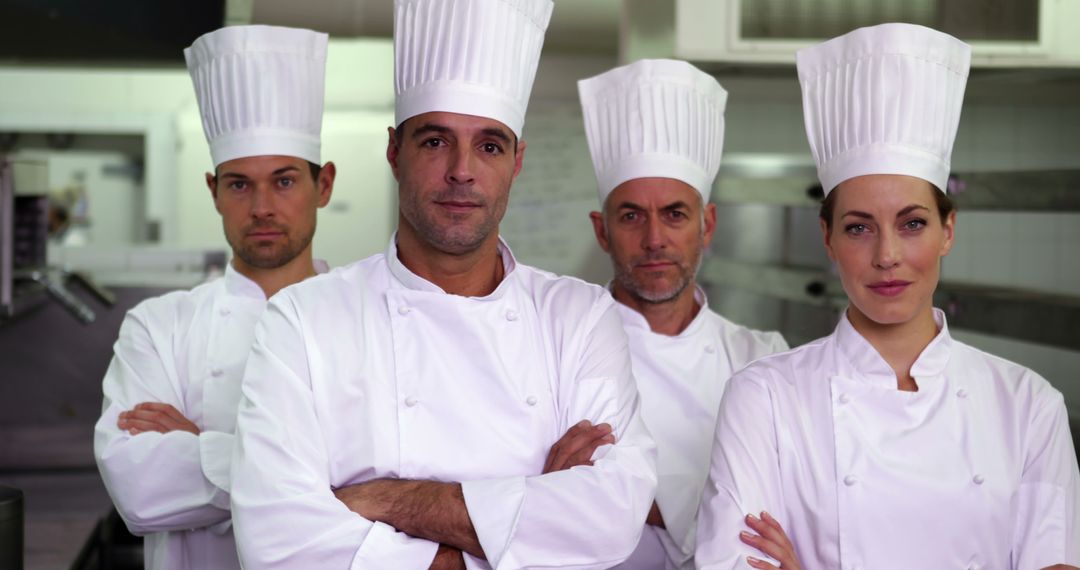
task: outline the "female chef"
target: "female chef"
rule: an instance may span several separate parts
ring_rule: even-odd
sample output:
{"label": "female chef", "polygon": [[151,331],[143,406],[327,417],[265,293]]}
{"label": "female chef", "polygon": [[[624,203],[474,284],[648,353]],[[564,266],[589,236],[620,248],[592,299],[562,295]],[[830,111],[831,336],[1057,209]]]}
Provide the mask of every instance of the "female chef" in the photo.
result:
{"label": "female chef", "polygon": [[758,360],[731,379],[721,405],[709,475],[699,516],[698,568],[919,569],[967,568],[1036,569],[1080,562],[1080,480],[1062,395],[1035,372],[952,339],[943,313],[931,306],[942,259],[953,245],[957,215],[945,192],[970,60],[970,47],[949,35],[915,25],[889,24],[858,30],[797,53],[806,129],[826,197],[820,214],[825,246],[851,303],[832,334],[797,349]]}

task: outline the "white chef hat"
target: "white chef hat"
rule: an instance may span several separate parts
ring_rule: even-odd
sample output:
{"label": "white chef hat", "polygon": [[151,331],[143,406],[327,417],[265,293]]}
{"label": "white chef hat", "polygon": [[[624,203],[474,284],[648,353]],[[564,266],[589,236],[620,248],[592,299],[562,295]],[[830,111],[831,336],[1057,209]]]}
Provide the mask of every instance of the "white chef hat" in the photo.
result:
{"label": "white chef hat", "polygon": [[193,81],[205,132],[215,167],[229,160],[251,156],[280,155],[299,157],[316,164],[320,163],[321,131],[324,100],[327,35],[303,29],[267,26],[238,26],[222,28],[199,37],[184,53],[188,68]]}
{"label": "white chef hat", "polygon": [[545,33],[553,7],[553,0],[395,0],[395,124],[399,125],[410,117],[429,112],[448,112],[492,118],[504,124],[520,137]]}
{"label": "white chef hat", "polygon": [[823,188],[827,194],[844,180],[867,174],[901,174],[925,179],[942,191],[946,191],[952,148],[959,121],[970,61],[970,46],[950,35],[917,25],[893,23],[863,28],[798,52],[796,58],[803,99],[805,127]]}
{"label": "white chef hat", "polygon": [[707,203],[720,164],[724,134],[724,113],[728,94],[714,78],[684,61],[660,59],[638,61],[578,82],[587,138],[596,175],[601,206],[614,188],[626,181],[646,177],[660,177],[681,180],[696,189]]}

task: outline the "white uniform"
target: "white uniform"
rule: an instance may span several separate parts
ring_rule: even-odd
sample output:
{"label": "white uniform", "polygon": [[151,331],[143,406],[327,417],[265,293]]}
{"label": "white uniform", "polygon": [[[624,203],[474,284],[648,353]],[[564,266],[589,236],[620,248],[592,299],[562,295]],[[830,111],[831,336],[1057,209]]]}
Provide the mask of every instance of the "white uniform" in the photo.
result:
{"label": "white uniform", "polygon": [[897,390],[894,371],[844,317],[832,335],[791,351],[759,360],[733,377],[722,402],[710,472],[699,517],[698,568],[747,568],[745,556],[763,557],[738,539],[746,514],[768,510],[786,528],[804,568],[883,569],[1038,569],[1057,563],[1080,565],[1080,478],[1061,393],[1032,371],[951,339],[943,313],[934,310],[940,331],[910,369],[920,388],[916,393]]}
{"label": "white uniform", "polygon": [[[625,336],[612,299],[602,288],[516,264],[508,247],[499,243],[506,276],[494,292],[483,298],[454,296],[412,273],[398,259],[393,237],[388,251],[307,281],[276,296],[257,327],[255,344],[245,373],[238,425],[232,502],[241,561],[251,568],[429,568],[438,544],[408,536],[383,523],[373,523],[350,511],[333,496],[331,489],[379,478],[423,479],[461,482],[468,511],[489,562],[466,556],[471,568],[537,567],[607,568],[631,554],[656,491],[655,447],[640,418]],[[594,465],[540,475],[549,449],[570,427],[582,419],[612,424],[619,441],[596,452]]]}
{"label": "white uniform", "polygon": [[695,298],[702,308],[685,330],[675,336],[653,333],[644,316],[628,306],[618,305],[629,340],[634,375],[642,401],[642,418],[657,443],[658,455],[658,487],[656,500],[667,530],[647,525],[635,553],[620,567],[630,569],[693,568],[697,513],[702,491],[708,471],[718,408],[727,380],[736,372],[757,358],[788,349],[780,333],[756,331],[731,322],[709,309],[703,290],[696,288]]}
{"label": "white uniform", "polygon": [[[224,276],[188,291],[178,291],[142,302],[127,314],[114,347],[114,356],[103,382],[104,402],[102,415],[95,427],[94,452],[105,486],[129,530],[144,537],[145,565],[149,569],[218,569],[239,568],[230,522],[229,503],[230,463],[242,372],[253,338],[255,324],[266,306],[265,295],[258,285],[228,266]],[[171,404],[202,430],[199,436],[186,432],[128,434],[117,427],[118,414],[146,401]],[[327,265],[320,261],[315,266],[324,273]]]}

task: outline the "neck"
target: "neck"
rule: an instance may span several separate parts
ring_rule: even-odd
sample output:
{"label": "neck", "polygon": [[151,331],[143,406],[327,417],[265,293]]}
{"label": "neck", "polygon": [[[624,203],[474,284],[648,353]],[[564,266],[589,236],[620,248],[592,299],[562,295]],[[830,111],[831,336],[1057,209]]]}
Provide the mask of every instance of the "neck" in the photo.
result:
{"label": "neck", "polygon": [[938,328],[933,316],[932,307],[928,306],[914,318],[906,322],[893,324],[883,324],[873,321],[851,304],[848,310],[848,317],[853,326],[877,351],[893,370],[897,377],[898,389],[908,391],[918,391],[918,385],[910,373],[912,366],[922,352],[938,333]]}
{"label": "neck", "polygon": [[397,235],[397,255],[401,263],[416,275],[436,285],[448,294],[472,297],[482,297],[491,294],[501,282],[505,273],[503,263],[498,251],[498,231],[493,232],[474,250],[458,254],[447,253],[435,248],[420,238],[414,230],[402,218]]}
{"label": "neck", "polygon": [[246,264],[235,253],[231,262],[234,269],[239,273],[252,280],[261,288],[267,299],[271,297],[283,288],[301,281],[316,274],[312,257],[311,246],[284,265],[276,268],[268,269],[259,268]]}
{"label": "neck", "polygon": [[612,294],[616,300],[642,314],[648,323],[652,332],[669,336],[675,336],[681,333],[686,329],[701,310],[701,306],[694,297],[695,288],[691,286],[686,287],[682,292],[673,299],[659,303],[650,302],[632,294],[616,281],[613,285]]}

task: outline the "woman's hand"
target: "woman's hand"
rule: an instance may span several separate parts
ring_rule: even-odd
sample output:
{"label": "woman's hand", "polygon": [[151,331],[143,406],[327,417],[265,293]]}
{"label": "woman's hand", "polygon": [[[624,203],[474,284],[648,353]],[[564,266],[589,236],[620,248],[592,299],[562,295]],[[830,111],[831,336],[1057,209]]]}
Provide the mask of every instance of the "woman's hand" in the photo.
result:
{"label": "woman's hand", "polygon": [[757,558],[748,557],[747,562],[752,567],[765,570],[801,570],[801,565],[796,556],[794,548],[780,524],[769,514],[763,510],[760,519],[751,514],[746,516],[745,520],[748,527],[756,533],[740,532],[740,539],[745,543],[755,548],[779,562],[779,567]]}

